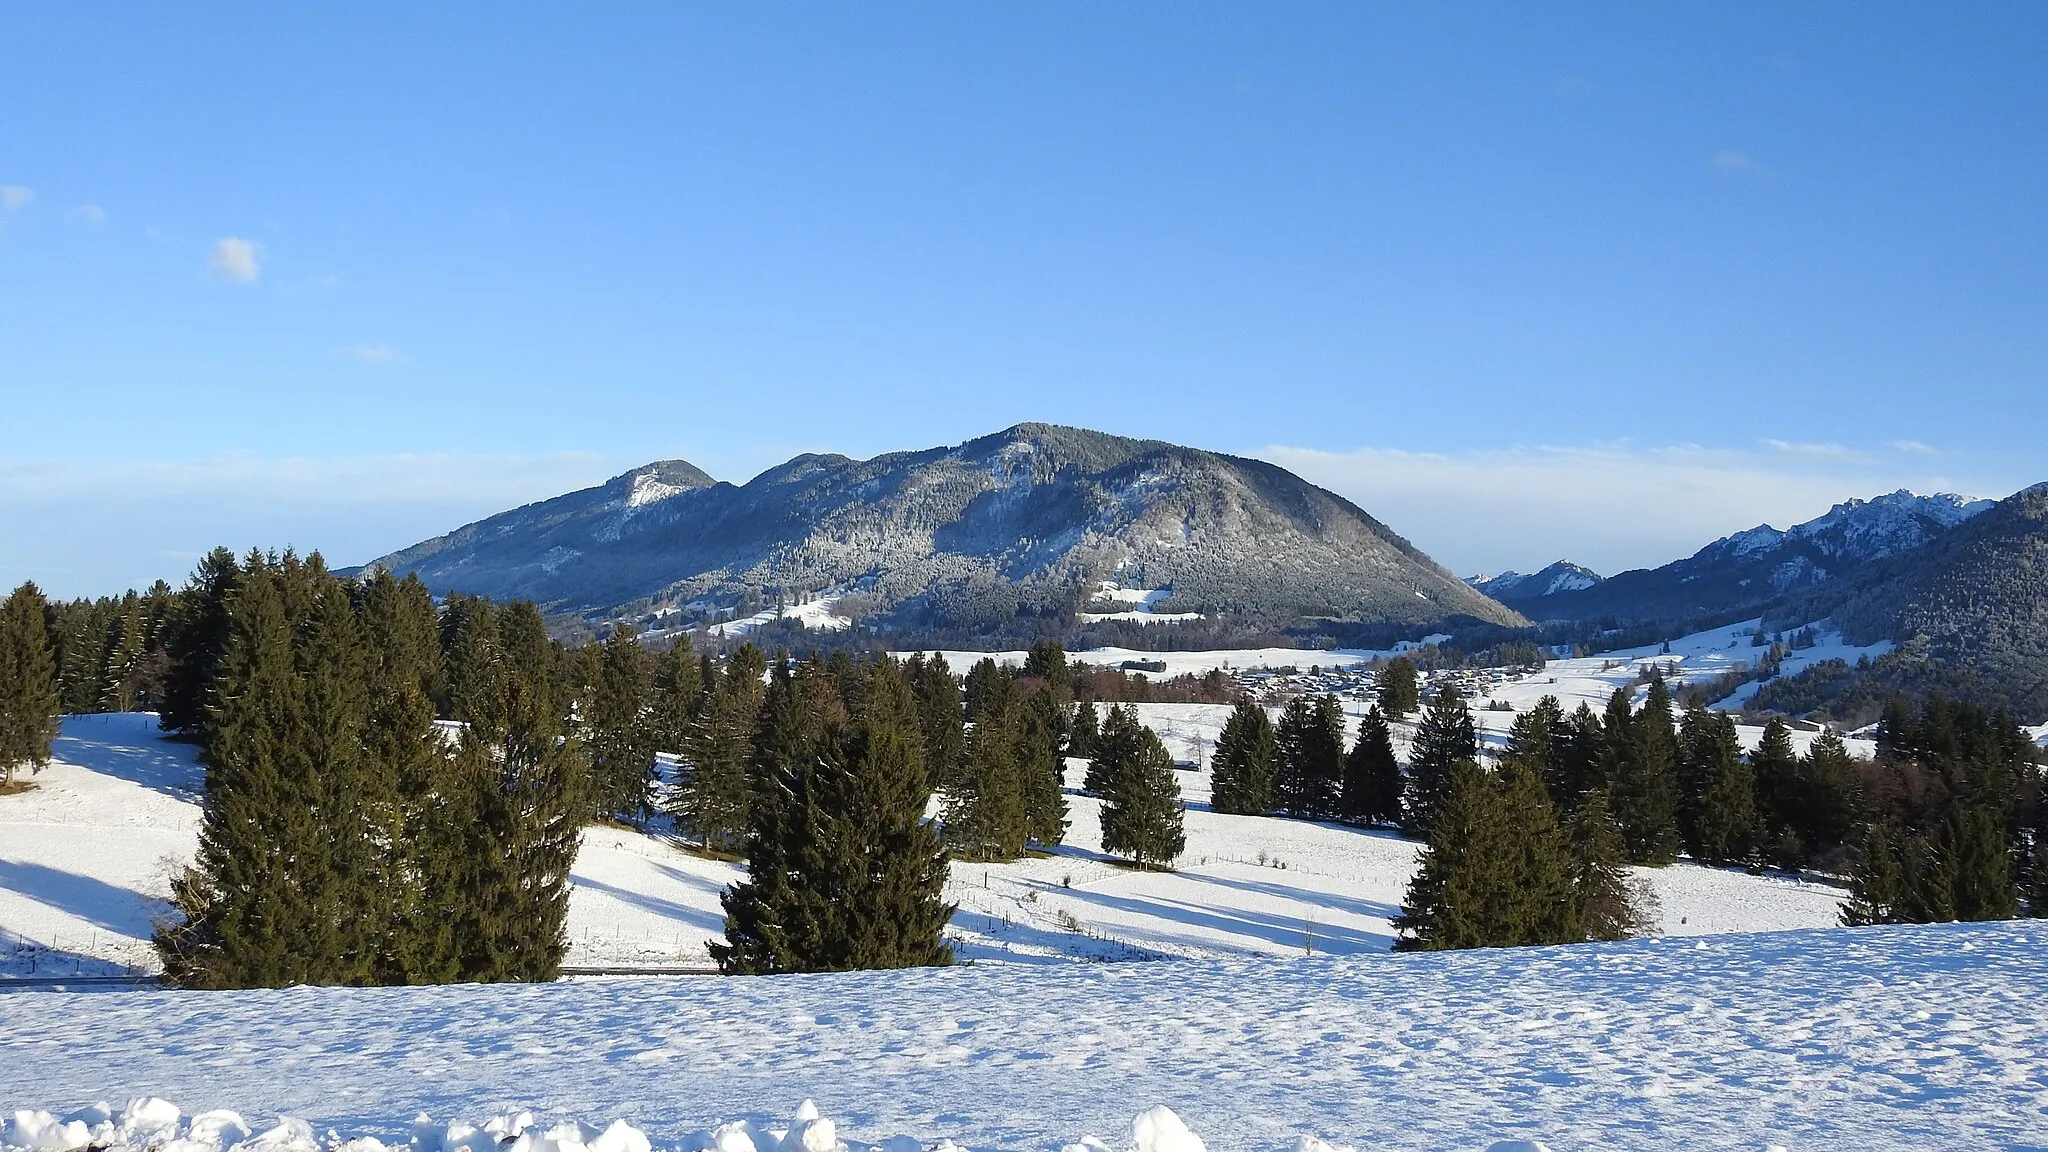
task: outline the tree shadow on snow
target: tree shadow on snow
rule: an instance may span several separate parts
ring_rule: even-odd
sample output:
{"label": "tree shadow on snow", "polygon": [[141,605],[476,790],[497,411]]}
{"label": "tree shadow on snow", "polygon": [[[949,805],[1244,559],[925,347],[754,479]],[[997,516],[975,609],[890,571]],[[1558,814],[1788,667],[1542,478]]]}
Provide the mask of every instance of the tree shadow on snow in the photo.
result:
{"label": "tree shadow on snow", "polygon": [[[1129,913],[1141,914],[1168,922],[1208,928],[1223,934],[1256,938],[1281,947],[1306,950],[1311,936],[1317,952],[1344,954],[1385,951],[1392,947],[1393,935],[1319,923],[1310,924],[1303,919],[1158,897],[1119,896],[1093,890],[1073,889],[1062,895]],[[1199,946],[1214,946],[1214,940],[1153,931],[1154,935]],[[1118,925],[1119,932],[1146,931],[1131,925]]]}
{"label": "tree shadow on snow", "polygon": [[[574,887],[602,892],[627,904],[670,920],[674,920],[715,936],[722,935],[725,926],[722,915],[691,907],[669,900],[580,876],[574,876],[571,881]],[[662,867],[672,878],[720,891],[724,888],[681,871]]]}
{"label": "tree shadow on snow", "polygon": [[53,750],[56,759],[102,774],[125,780],[185,802],[198,803],[203,799],[205,773],[198,761],[198,746],[170,740],[157,729],[154,715],[130,713],[65,716]]}
{"label": "tree shadow on snow", "polygon": [[1239,889],[1248,892],[1294,900],[1307,905],[1327,907],[1360,916],[1390,919],[1401,914],[1401,909],[1381,902],[1347,897],[1323,891],[1307,889],[1274,882],[1241,880],[1207,874],[1197,877],[1203,882]]}
{"label": "tree shadow on snow", "polygon": [[74,916],[110,933],[148,938],[158,917],[171,911],[169,902],[90,877],[31,863],[0,859],[0,887]]}

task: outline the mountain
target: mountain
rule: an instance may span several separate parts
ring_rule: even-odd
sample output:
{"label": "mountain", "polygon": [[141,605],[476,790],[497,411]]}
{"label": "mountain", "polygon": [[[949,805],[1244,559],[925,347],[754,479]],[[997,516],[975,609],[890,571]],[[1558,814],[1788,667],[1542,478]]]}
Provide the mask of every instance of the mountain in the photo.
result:
{"label": "mountain", "polygon": [[956,446],[894,453],[859,462],[839,455],[801,455],[740,485],[718,482],[681,460],[650,464],[593,488],[505,512],[371,562],[370,566],[419,575],[433,590],[535,600],[551,610],[604,618],[651,613],[700,618],[783,600],[834,597],[842,610],[896,626],[965,629],[1001,634],[1027,618],[1068,620],[1109,580],[1121,587],[1170,591],[1147,605],[1162,614],[1194,612],[1277,626],[1317,617],[1416,627],[1461,617],[1518,626],[1522,617],[1467,586],[1357,506],[1272,464],[1163,443],[1050,425],[1025,424]]}
{"label": "mountain", "polygon": [[1467,579],[1467,583],[1491,598],[1511,606],[1516,602],[1533,600],[1563,592],[1583,590],[1601,582],[1604,578],[1589,569],[1566,560],[1560,560],[1535,573],[1523,574],[1510,570],[1491,577],[1475,576]]}
{"label": "mountain", "polygon": [[1624,572],[1587,586],[1519,595],[1513,587],[1498,593],[1480,587],[1534,619],[1679,622],[1741,619],[1796,593],[1843,578],[1868,564],[1922,546],[1993,506],[1994,501],[1969,499],[1953,494],[1919,495],[1903,490],[1867,500],[1854,499],[1838,504],[1818,518],[1782,531],[1766,524],[1714,541],[1692,556],[1658,568]]}
{"label": "mountain", "polygon": [[1836,583],[1787,599],[1765,621],[1774,627],[1829,617],[1853,644],[1889,640],[1899,647],[1866,669],[1818,670],[1777,690],[1776,705],[1826,706],[1837,715],[1870,716],[1895,692],[1919,696],[1936,691],[2009,710],[2031,723],[2048,718],[2048,483],[2022,490],[1919,546],[1867,565]]}

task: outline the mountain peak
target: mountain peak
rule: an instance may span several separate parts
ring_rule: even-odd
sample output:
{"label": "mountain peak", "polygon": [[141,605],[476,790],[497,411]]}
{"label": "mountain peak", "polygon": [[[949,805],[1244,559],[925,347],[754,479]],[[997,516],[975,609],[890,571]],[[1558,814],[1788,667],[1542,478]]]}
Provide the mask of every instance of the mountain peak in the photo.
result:
{"label": "mountain peak", "polygon": [[687,491],[714,486],[715,481],[700,469],[684,460],[664,460],[646,464],[615,477],[604,486],[609,491],[614,490],[630,509],[664,500]]}

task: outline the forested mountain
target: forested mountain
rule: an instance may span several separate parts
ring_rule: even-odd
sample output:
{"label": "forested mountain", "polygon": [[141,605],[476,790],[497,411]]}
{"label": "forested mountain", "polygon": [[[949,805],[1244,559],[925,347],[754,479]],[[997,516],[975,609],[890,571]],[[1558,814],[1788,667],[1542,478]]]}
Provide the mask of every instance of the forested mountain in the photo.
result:
{"label": "forested mountain", "polygon": [[1532,577],[1505,588],[1479,587],[1535,620],[1602,620],[1678,623],[1740,619],[1807,590],[1843,579],[1871,563],[1909,551],[1938,538],[1994,504],[1946,493],[1924,497],[1904,490],[1868,500],[1853,499],[1837,505],[1821,517],[1782,531],[1765,524],[1712,542],[1692,556],[1654,569],[1627,571],[1595,583],[1570,588],[1569,581],[1531,596]]}
{"label": "forested mountain", "polygon": [[1804,710],[1825,706],[1838,715],[1861,715],[1874,711],[1895,691],[1921,696],[1939,691],[2010,711],[2033,722],[2048,716],[2048,483],[2025,489],[1922,546],[1867,565],[1842,581],[1789,598],[1766,619],[1772,625],[1829,617],[1856,644],[1891,639],[1900,648],[1864,669],[1820,667],[1766,695],[1766,702]]}
{"label": "forested mountain", "polygon": [[372,562],[371,567],[416,574],[435,591],[534,599],[554,611],[597,616],[672,611],[684,618],[756,603],[834,595],[844,611],[898,624],[1004,633],[1026,620],[1068,620],[1109,580],[1128,588],[1171,589],[1150,611],[1218,615],[1269,626],[1322,617],[1416,627],[1459,617],[1517,626],[1522,618],[1461,582],[1362,509],[1267,462],[1044,424],[1024,424],[959,445],[854,460],[838,455],[801,455],[740,485],[716,481],[680,460],[648,465],[594,488],[512,510]]}
{"label": "forested mountain", "polygon": [[1605,579],[1590,569],[1566,560],[1560,560],[1534,573],[1525,574],[1510,570],[1491,577],[1474,576],[1466,582],[1488,596],[1512,607],[1517,603],[1537,601],[1559,593],[1590,588]]}

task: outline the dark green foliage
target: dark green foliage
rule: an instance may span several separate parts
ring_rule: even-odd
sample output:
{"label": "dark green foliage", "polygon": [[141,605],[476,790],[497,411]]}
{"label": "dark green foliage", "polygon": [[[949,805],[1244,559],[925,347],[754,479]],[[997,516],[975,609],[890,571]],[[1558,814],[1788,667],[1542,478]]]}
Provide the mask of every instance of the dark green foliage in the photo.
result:
{"label": "dark green foliage", "polygon": [[985,657],[973,665],[965,676],[963,690],[965,718],[968,722],[975,722],[993,694],[1004,691],[1012,678],[990,657]]}
{"label": "dark green foliage", "polygon": [[954,909],[942,900],[948,860],[938,834],[922,817],[930,795],[916,702],[900,671],[886,658],[866,668],[851,715],[841,708],[817,735],[813,751],[764,764],[765,785],[777,798],[755,806],[748,838],[749,877],[726,892],[726,943],[713,945],[713,956],[727,973],[822,971],[940,965],[953,961],[942,932]]}
{"label": "dark green foliage", "polygon": [[493,666],[498,658],[497,610],[488,600],[457,594],[449,596],[439,624],[443,663],[438,704],[442,717],[464,721],[473,713],[487,706]]}
{"label": "dark green foliage", "polygon": [[1404,829],[1411,834],[1428,835],[1437,812],[1447,797],[1452,767],[1477,756],[1477,739],[1473,720],[1461,696],[1447,684],[1435,693],[1419,724],[1413,750],[1403,820]]}
{"label": "dark green foliage", "polygon": [[1611,739],[1609,798],[1633,863],[1659,865],[1671,863],[1679,848],[1678,826],[1677,743],[1670,712],[1671,700],[1663,677],[1653,675],[1643,707],[1629,720],[1625,742]]}
{"label": "dark green foliage", "polygon": [[1686,850],[1695,860],[1718,865],[1748,860],[1756,848],[1759,833],[1755,781],[1750,767],[1743,759],[1733,717],[1723,713],[1709,713],[1697,704],[1687,709],[1681,728],[1680,780],[1681,784],[1680,826]]}
{"label": "dark green foliage", "polygon": [[[1560,775],[1555,763],[1566,724],[1559,702],[1555,696],[1545,695],[1530,709],[1516,716],[1512,724],[1503,758],[1514,760],[1530,770],[1553,793],[1553,803],[1558,803],[1554,782]],[[1571,804],[1559,804],[1561,809],[1570,808]]]}
{"label": "dark green foliage", "polygon": [[746,835],[753,792],[754,732],[762,708],[763,690],[760,678],[766,659],[749,644],[733,652],[724,670],[706,683],[703,706],[686,733],[680,758],[681,769],[674,796],[673,816],[711,851],[731,852],[740,847]]}
{"label": "dark green foliage", "polygon": [[24,767],[35,773],[50,760],[57,731],[60,706],[59,681],[45,623],[47,605],[39,589],[32,583],[25,583],[14,590],[0,606],[0,784],[11,783],[16,772]]}
{"label": "dark green foliage", "polygon": [[1152,729],[1139,726],[1131,758],[1112,778],[1101,814],[1103,850],[1128,857],[1141,869],[1168,868],[1185,849],[1182,803],[1171,757]]}
{"label": "dark green foliage", "polygon": [[1351,821],[1379,824],[1397,823],[1401,816],[1402,773],[1392,745],[1390,727],[1375,705],[1363,718],[1358,739],[1345,760],[1342,797],[1343,817]]}
{"label": "dark green foliage", "polygon": [[1071,678],[1067,655],[1062,645],[1054,640],[1042,640],[1032,645],[1027,655],[1022,674],[1026,677],[1044,680],[1048,685],[1063,692],[1070,688]]}
{"label": "dark green foliage", "polygon": [[1093,754],[1094,744],[1099,726],[1099,718],[1093,700],[1083,699],[1076,707],[1069,731],[1066,755],[1078,758],[1090,758]]}
{"label": "dark green foliage", "polygon": [[904,673],[915,698],[924,750],[924,760],[933,791],[946,787],[959,772],[965,751],[965,735],[963,705],[960,685],[942,655],[934,653],[928,657],[915,655],[905,664]]}
{"label": "dark green foliage", "polygon": [[1401,934],[1396,950],[1435,950],[1570,942],[1583,938],[1573,880],[1574,867],[1568,839],[1558,827],[1547,793],[1532,771],[1512,760],[1492,775],[1468,759],[1455,762],[1446,774],[1446,787],[1400,917],[1393,922]]}
{"label": "dark green foliage", "polygon": [[1868,828],[1857,865],[1852,871],[1850,897],[1839,914],[1844,925],[1855,926],[1904,922],[1910,918],[1910,903],[1908,861],[1918,857],[1920,846],[1903,842],[1899,830],[1885,823],[1875,823]]}
{"label": "dark green foliage", "polygon": [[1392,720],[1399,720],[1415,712],[1420,705],[1419,691],[1415,663],[1403,655],[1388,662],[1380,674],[1377,703],[1382,713]]}
{"label": "dark green foliage", "polygon": [[1022,855],[1030,833],[1023,768],[1018,758],[1024,716],[1016,689],[1007,679],[994,684],[982,696],[967,743],[965,763],[946,793],[945,820],[947,839],[955,856],[977,861],[1012,860]]}
{"label": "dark green foliage", "polygon": [[1596,790],[1585,794],[1585,801],[1570,824],[1574,898],[1578,922],[1577,939],[1601,941],[1625,939],[1654,929],[1654,918],[1626,868],[1626,848],[1620,829],[1613,821],[1603,792]]}
{"label": "dark green foliage", "polygon": [[1112,706],[1105,715],[1084,780],[1084,790],[1092,795],[1106,796],[1114,780],[1136,757],[1141,729],[1134,711],[1123,706]]}
{"label": "dark green foliage", "polygon": [[1932,837],[1915,836],[1882,823],[1872,825],[1851,878],[1851,898],[1841,914],[1844,924],[1915,923],[2009,919],[2019,914],[2020,904],[2012,851],[1998,813],[1978,803],[1953,804]]}
{"label": "dark green foliage", "polygon": [[1298,818],[1325,819],[1338,817],[1341,807],[1344,749],[1344,718],[1336,697],[1326,694],[1317,697],[1297,697],[1284,708],[1276,733],[1279,757],[1276,788],[1276,802],[1287,814]]}
{"label": "dark green foliage", "polygon": [[1248,699],[1240,699],[1218,737],[1212,760],[1212,809],[1220,813],[1244,815],[1265,815],[1274,808],[1278,752],[1276,733],[1265,708]]}
{"label": "dark green foliage", "polygon": [[120,596],[49,604],[45,611],[48,639],[54,654],[62,711],[67,714],[162,709],[170,660],[164,648],[173,615],[182,597],[159,580],[145,594],[130,590]]}
{"label": "dark green foliage", "polygon": [[682,753],[689,730],[701,711],[704,685],[703,668],[687,636],[678,636],[672,646],[655,659],[651,721],[651,738],[657,751],[678,755]]}
{"label": "dark green foliage", "polygon": [[1782,718],[1772,717],[1766,724],[1758,748],[1749,755],[1756,792],[1760,819],[1774,840],[1782,838],[1785,831],[1790,830],[1804,842],[1799,830],[1804,821],[1798,757],[1792,745],[1789,727]]}
{"label": "dark green foliage", "polygon": [[1552,730],[1544,781],[1561,813],[1581,809],[1589,793],[1600,792],[1605,810],[1604,766],[1607,758],[1607,730],[1598,714],[1584,703]]}
{"label": "dark green foliage", "polygon": [[204,557],[168,615],[163,642],[166,664],[160,720],[162,729],[196,736],[202,733],[218,662],[226,646],[229,632],[228,603],[240,580],[240,567],[232,551],[218,547]]}
{"label": "dark green foliage", "polygon": [[1841,738],[1830,730],[1817,737],[1801,761],[1798,782],[1798,802],[1792,816],[1792,827],[1803,843],[1818,851],[1842,846],[1850,840],[1862,806],[1856,764]]}
{"label": "dark green foliage", "polygon": [[1065,773],[1060,728],[1067,709],[1060,692],[1049,683],[1042,690],[1026,693],[1019,712],[1013,753],[1023,793],[1027,830],[1030,841],[1045,848],[1062,843],[1068,822],[1064,787]]}
{"label": "dark green foliage", "polygon": [[655,770],[653,660],[639,644],[630,628],[621,624],[605,642],[585,649],[590,663],[582,706],[584,741],[589,756],[589,794],[596,816],[625,818],[651,811]]}

